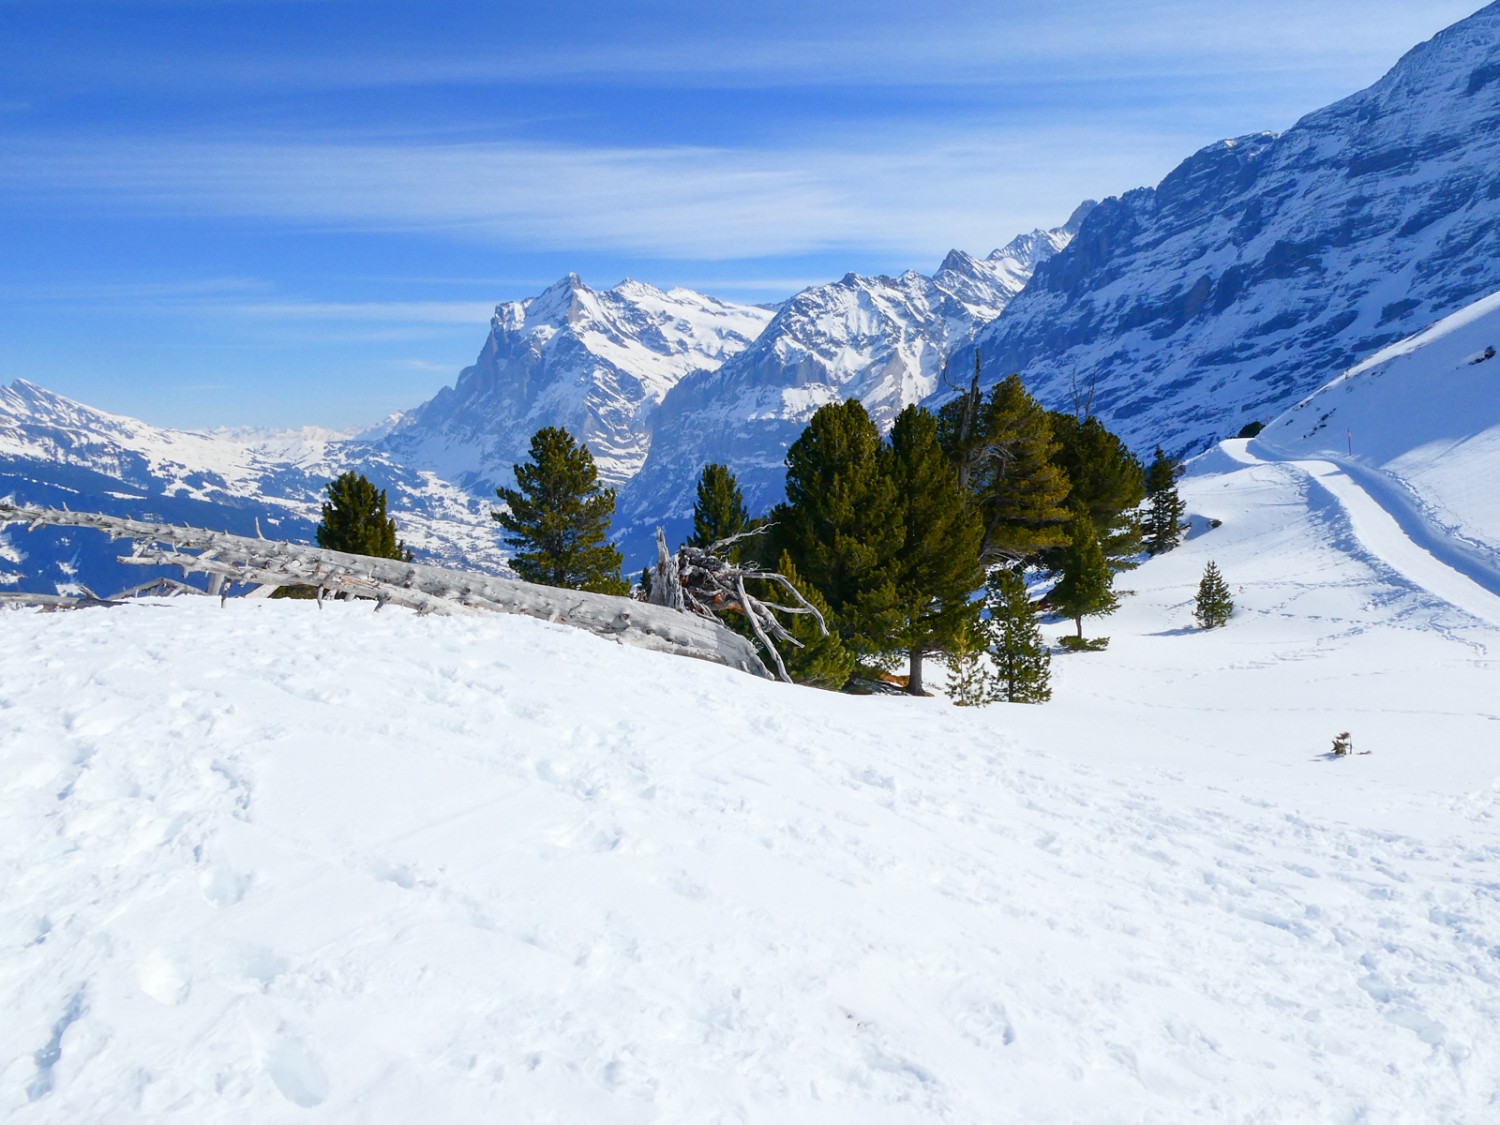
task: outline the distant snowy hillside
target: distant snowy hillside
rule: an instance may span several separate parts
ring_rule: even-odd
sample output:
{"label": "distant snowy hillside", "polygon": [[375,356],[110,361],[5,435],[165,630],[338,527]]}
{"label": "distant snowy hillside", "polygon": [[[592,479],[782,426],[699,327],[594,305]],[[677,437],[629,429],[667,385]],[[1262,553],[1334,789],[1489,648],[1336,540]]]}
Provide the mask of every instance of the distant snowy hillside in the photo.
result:
{"label": "distant snowy hillside", "polygon": [[563,426],[589,446],[605,482],[619,485],[638,471],[650,447],[649,416],[669,390],[691,371],[714,369],[753,340],[771,319],[771,312],[760,307],[728,304],[679,287],[666,293],[640,282],[626,281],[611,289],[596,292],[572,273],[535,297],[498,306],[489,338],[475,364],[461,372],[455,384],[399,419],[379,446],[408,465],[433,471],[481,494],[492,494],[497,484],[512,484],[511,465],[525,458],[531,434],[545,426]]}
{"label": "distant snowy hillside", "polygon": [[[1039,266],[1031,284],[977,341],[988,382],[1019,370],[1034,393],[1054,407],[1070,402],[1074,383],[1097,386],[1094,408],[1136,446],[1198,450],[1249,421],[1278,413],[1362,357],[1500,288],[1500,4],[1492,4],[1412,51],[1375,86],[1307,117],[1283,135],[1257,134],[1212,145],[1188,159],[1158,186],[1107,200],[1090,213],[1070,246]],[[957,368],[973,361],[969,348],[952,360]]]}
{"label": "distant snowy hillside", "polygon": [[[1196,529],[1183,546],[1130,572],[1107,652],[1055,658],[1053,703],[957,710],[943,700],[837,696],[625,648],[559,625],[518,618],[427,618],[361,605],[194,601],[55,615],[8,611],[0,636],[0,1117],[19,1122],[449,1122],[1056,1125],[1096,1122],[1493,1124],[1499,1099],[1500,791],[1493,695],[1500,659],[1500,598],[1419,549],[1355,482],[1233,442],[1194,463],[1180,486]],[[1225,573],[1238,609],[1227,627],[1206,633],[1192,626],[1192,591],[1210,558]],[[1363,757],[1329,760],[1332,736],[1346,729]]]}
{"label": "distant snowy hillside", "polygon": [[[430,474],[414,472],[367,444],[333,439],[326,431],[239,435],[165,429],[86,406],[22,380],[0,388],[0,495],[31,503],[155,519],[294,540],[311,540],[327,482],[349,468],[363,473],[385,490],[402,539],[424,558],[494,571],[505,566],[488,506]],[[0,532],[0,587],[46,593],[81,583],[104,595],[146,580],[158,572],[116,563],[121,547],[91,533],[52,529],[27,532],[13,529]]]}
{"label": "distant snowy hillside", "polygon": [[[782,497],[785,450],[820,405],[852,397],[860,398],[880,426],[886,429],[904,406],[925,400],[940,390],[945,358],[1003,312],[1037,266],[1066,245],[1093,205],[1083,204],[1062,228],[1023,235],[983,260],[953,250],[931,278],[911,270],[896,278],[848,275],[836,282],[807,289],[786,302],[756,341],[716,371],[697,372],[669,392],[653,419],[651,451],[640,474],[624,489],[618,526],[639,539],[657,521],[683,518],[691,509],[694,484],[704,463],[721,462],[734,468],[752,510],[759,512]],[[966,385],[967,373],[955,377]]]}
{"label": "distant snowy hillside", "polygon": [[1448,540],[1467,545],[1474,561],[1500,577],[1500,367],[1500,296],[1499,292],[1358,364],[1269,425],[1255,443],[1285,458],[1316,458],[1332,461],[1359,473],[1374,487],[1383,488],[1412,515]]}

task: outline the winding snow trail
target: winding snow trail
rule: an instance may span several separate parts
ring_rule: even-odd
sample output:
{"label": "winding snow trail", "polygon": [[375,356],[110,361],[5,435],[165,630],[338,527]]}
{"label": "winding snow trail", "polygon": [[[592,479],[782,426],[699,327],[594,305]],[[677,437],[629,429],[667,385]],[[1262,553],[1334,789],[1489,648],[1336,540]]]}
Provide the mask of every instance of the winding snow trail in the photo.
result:
{"label": "winding snow trail", "polygon": [[1244,465],[1282,465],[1302,475],[1337,504],[1358,544],[1375,560],[1384,564],[1413,587],[1421,588],[1486,623],[1500,626],[1500,562],[1430,526],[1399,494],[1396,482],[1371,469],[1328,459],[1306,459],[1278,456],[1275,447],[1254,440],[1222,442],[1221,449],[1231,460]]}

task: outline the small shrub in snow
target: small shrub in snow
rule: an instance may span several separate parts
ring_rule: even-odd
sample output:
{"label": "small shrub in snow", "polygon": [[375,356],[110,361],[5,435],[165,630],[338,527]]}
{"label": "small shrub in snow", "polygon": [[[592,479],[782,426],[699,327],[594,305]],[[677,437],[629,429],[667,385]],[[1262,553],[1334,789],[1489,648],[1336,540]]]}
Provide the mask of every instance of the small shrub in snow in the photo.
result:
{"label": "small shrub in snow", "polygon": [[1194,615],[1201,627],[1211,629],[1226,624],[1232,615],[1234,608],[1228,587],[1214,562],[1209,561],[1201,580],[1196,597]]}
{"label": "small shrub in snow", "polygon": [[955,630],[949,653],[948,694],[956,706],[983,706],[1001,699],[999,682],[984,660],[986,634],[962,620]]}
{"label": "small shrub in snow", "polygon": [[1352,739],[1350,733],[1346,731],[1337,735],[1333,741],[1332,754],[1336,756],[1347,756],[1352,754]]}
{"label": "small shrub in snow", "polygon": [[1086,638],[1065,635],[1058,638],[1058,646],[1066,652],[1085,652],[1104,651],[1108,646],[1110,637]]}

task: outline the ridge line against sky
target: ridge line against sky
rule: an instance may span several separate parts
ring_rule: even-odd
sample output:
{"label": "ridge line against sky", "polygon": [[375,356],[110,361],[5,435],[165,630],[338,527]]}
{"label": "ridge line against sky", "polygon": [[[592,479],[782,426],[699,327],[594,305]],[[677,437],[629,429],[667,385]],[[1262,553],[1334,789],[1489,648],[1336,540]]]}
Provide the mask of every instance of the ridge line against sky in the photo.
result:
{"label": "ridge line against sky", "polygon": [[424,400],[478,353],[494,303],[529,296],[570,270],[600,289],[627,275],[746,301],[772,300],[845,273],[930,272],[952,246],[983,255],[1021,231],[1060,224],[1079,201],[1154,183],[1197,148],[1225,137],[1286,128],[1301,116],[1370,84],[1420,41],[1478,9],[1477,0],[1329,0],[1310,12],[1290,0],[1227,0],[1210,8],[1183,0],[1088,0],[1047,6],[943,0],[927,5],[757,2],[714,13],[675,0],[607,6],[566,0],[541,11],[482,5],[223,0],[0,0],[0,243],[13,249],[0,263],[0,382],[23,377],[104,408],[168,425],[355,426]]}

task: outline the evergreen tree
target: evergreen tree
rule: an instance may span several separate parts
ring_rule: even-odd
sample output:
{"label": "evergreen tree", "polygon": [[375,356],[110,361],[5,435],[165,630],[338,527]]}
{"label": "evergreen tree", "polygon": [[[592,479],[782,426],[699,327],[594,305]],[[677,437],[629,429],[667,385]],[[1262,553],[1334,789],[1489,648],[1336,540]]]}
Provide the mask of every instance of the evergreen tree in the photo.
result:
{"label": "evergreen tree", "polygon": [[1056,411],[1050,415],[1058,445],[1057,461],[1071,484],[1067,503],[1075,511],[1085,511],[1093,521],[1104,551],[1118,570],[1133,565],[1124,561],[1141,550],[1141,529],[1135,511],[1145,497],[1145,473],[1140,463],[1120,439],[1093,416],[1081,418]]}
{"label": "evergreen tree", "polygon": [[984,578],[978,559],[983,528],[959,487],[954,467],[938,443],[936,417],[914,404],[904,409],[894,423],[885,459],[887,472],[896,489],[905,539],[895,564],[898,624],[893,638],[909,656],[908,693],[924,695],[923,657],[948,649],[957,629],[972,616],[968,598]]}
{"label": "evergreen tree", "polygon": [[[827,636],[821,633],[814,618],[805,614],[791,615],[785,620],[788,630],[802,647],[784,646],[781,651],[784,664],[794,682],[835,691],[841,689],[854,673],[855,657],[843,644],[833,626],[831,611],[817,589],[803,581],[789,555],[783,551],[776,569],[828,620],[829,630]],[[774,600],[777,596],[774,586],[770,591]]]}
{"label": "evergreen tree", "polygon": [[788,553],[805,582],[819,590],[834,613],[830,625],[856,656],[881,656],[891,648],[897,624],[896,560],[905,536],[895,484],[884,470],[879,432],[857,399],[822,406],[787,452],[786,501],[773,512],[777,545]]}
{"label": "evergreen tree", "polygon": [[[689,545],[706,548],[714,543],[746,531],[750,523],[740,488],[732,471],[722,464],[711,463],[704,466],[699,479],[693,515],[693,533],[688,541]],[[732,549],[731,554],[738,555],[737,551]]]}
{"label": "evergreen tree", "polygon": [[1214,562],[1210,561],[1204,571],[1195,600],[1195,617],[1202,628],[1211,629],[1226,624],[1232,615],[1234,608],[1228,587]]}
{"label": "evergreen tree", "polygon": [[1113,574],[1101,546],[1093,519],[1085,513],[1078,513],[1070,527],[1071,539],[1063,561],[1061,578],[1048,597],[1050,603],[1063,614],[1075,620],[1078,640],[1082,640],[1082,617],[1108,615],[1117,608],[1118,602],[1112,590]]}
{"label": "evergreen tree", "polygon": [[997,670],[1000,698],[1013,703],[1042,703],[1051,699],[1050,676],[1050,648],[1041,635],[1036,608],[1031,601],[1021,571],[1006,568],[997,571],[991,576],[987,599],[989,613],[990,653]]}
{"label": "evergreen tree", "polygon": [[1177,492],[1175,484],[1179,471],[1179,463],[1165,454],[1159,446],[1154,450],[1154,459],[1146,470],[1145,485],[1147,503],[1144,544],[1148,553],[1154,556],[1173,549],[1181,542],[1181,524],[1185,508]]}
{"label": "evergreen tree", "polygon": [[981,398],[976,380],[966,394],[942,407],[939,418],[939,441],[958,467],[960,483],[973,495],[985,531],[980,554],[985,563],[1018,561],[1041,550],[1066,544],[1070,512],[1064,505],[1070,487],[1067,475],[1055,460],[1058,450],[1050,414],[1026,390],[1019,375],[1012,374],[993,388],[987,401]]}
{"label": "evergreen tree", "polygon": [[327,499],[322,506],[320,522],[316,530],[316,544],[322,548],[364,556],[410,561],[411,554],[397,537],[394,520],[387,518],[387,495],[362,475],[348,470],[326,486]]}
{"label": "evergreen tree", "polygon": [[949,672],[947,689],[952,702],[958,706],[984,706],[1001,698],[999,683],[993,671],[986,665],[984,657],[983,631],[966,621],[961,621],[955,633],[949,652]]}
{"label": "evergreen tree", "polygon": [[620,576],[622,556],[606,539],[614,509],[615,491],[600,485],[591,452],[562,428],[550,427],[537,431],[531,441],[528,461],[514,465],[517,488],[498,488],[497,495],[509,509],[491,513],[506,531],[506,542],[514,551],[510,563],[522,579],[552,586],[614,594],[628,593],[628,585]]}

